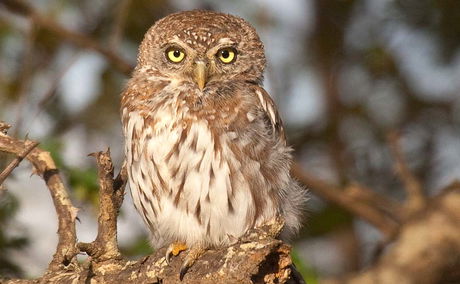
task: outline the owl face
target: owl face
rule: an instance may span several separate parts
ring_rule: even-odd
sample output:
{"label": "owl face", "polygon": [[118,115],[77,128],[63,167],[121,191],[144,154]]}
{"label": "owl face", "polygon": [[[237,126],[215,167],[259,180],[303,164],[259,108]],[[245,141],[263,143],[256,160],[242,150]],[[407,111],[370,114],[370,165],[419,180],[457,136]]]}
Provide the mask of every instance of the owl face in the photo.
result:
{"label": "owl face", "polygon": [[265,59],[263,45],[253,27],[242,19],[234,16],[208,11],[191,11],[170,15],[157,22],[147,33],[140,47],[137,69],[148,68],[153,69],[163,77],[179,82],[186,82],[202,91],[208,86],[219,84],[224,84],[230,80],[241,80],[249,82],[259,83],[262,79],[265,65]]}

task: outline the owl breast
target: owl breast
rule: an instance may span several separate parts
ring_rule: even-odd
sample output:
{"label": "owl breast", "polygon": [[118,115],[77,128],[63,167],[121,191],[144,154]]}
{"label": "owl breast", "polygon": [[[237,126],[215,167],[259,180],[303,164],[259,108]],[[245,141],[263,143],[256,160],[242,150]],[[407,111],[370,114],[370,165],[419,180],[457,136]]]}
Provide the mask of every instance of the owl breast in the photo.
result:
{"label": "owl breast", "polygon": [[[127,159],[130,188],[135,206],[152,232],[154,246],[160,247],[173,241],[183,241],[190,245],[200,243],[217,246],[229,243],[231,239],[240,237],[251,227],[256,226],[275,215],[277,207],[266,203],[262,210],[254,195],[256,185],[263,186],[265,180],[260,172],[260,164],[256,161],[243,159],[239,156],[235,141],[236,137],[234,132],[223,132],[219,134],[204,119],[183,119],[187,111],[167,106],[157,110],[151,117],[138,111],[123,110],[123,115],[128,118],[124,128],[126,140],[125,151]],[[256,194],[264,194],[263,190]],[[272,202],[267,198],[264,202]]]}

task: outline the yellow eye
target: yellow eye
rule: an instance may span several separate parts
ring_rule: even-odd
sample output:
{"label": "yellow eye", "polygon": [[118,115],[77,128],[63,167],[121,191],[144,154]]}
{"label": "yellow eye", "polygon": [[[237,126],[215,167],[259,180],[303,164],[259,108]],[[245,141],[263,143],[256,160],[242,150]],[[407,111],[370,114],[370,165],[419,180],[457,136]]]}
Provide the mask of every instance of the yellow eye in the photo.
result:
{"label": "yellow eye", "polygon": [[220,49],[217,53],[217,56],[221,62],[222,62],[226,64],[234,62],[236,59],[236,51],[234,48],[226,47],[228,48],[224,48]]}
{"label": "yellow eye", "polygon": [[166,50],[166,56],[168,60],[174,63],[178,63],[182,61],[185,57],[185,53],[179,48],[175,47],[171,47]]}

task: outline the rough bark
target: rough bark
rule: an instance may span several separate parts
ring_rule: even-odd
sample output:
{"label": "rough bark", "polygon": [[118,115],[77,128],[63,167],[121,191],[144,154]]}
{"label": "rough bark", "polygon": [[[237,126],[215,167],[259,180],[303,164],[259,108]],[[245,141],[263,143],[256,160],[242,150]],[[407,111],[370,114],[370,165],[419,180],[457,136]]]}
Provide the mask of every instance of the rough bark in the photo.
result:
{"label": "rough bark", "polygon": [[[239,243],[230,247],[209,251],[194,264],[187,273],[181,283],[207,283],[211,284],[220,283],[285,283],[289,277],[291,260],[289,255],[290,247],[279,240],[269,239],[264,239],[245,243]],[[164,258],[165,250],[163,249],[140,260],[134,261],[112,258],[107,260],[91,259],[79,266],[68,267],[48,274],[42,278],[34,280],[8,280],[3,283],[129,283],[179,283],[179,271],[184,255],[178,255],[168,266]]]}

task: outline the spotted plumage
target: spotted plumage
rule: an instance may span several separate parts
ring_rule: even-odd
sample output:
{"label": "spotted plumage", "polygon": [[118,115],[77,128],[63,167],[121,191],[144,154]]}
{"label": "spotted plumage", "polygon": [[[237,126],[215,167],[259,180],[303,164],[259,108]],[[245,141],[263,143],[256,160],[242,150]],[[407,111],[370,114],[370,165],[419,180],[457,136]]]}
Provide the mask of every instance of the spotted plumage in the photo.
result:
{"label": "spotted plumage", "polygon": [[184,243],[189,247],[211,247],[227,245],[250,229],[279,216],[285,220],[284,234],[288,235],[297,231],[301,222],[301,214],[306,198],[305,191],[290,177],[291,149],[287,146],[281,121],[273,101],[261,85],[265,64],[264,48],[254,28],[243,19],[229,15],[207,11],[189,11],[170,15],[160,20],[147,32],[139,50],[138,63],[122,97],[121,108],[129,182],[135,206],[151,231],[153,246],[157,248],[176,242]]}

